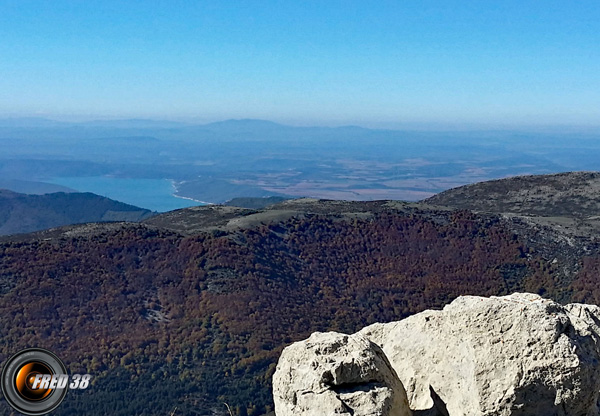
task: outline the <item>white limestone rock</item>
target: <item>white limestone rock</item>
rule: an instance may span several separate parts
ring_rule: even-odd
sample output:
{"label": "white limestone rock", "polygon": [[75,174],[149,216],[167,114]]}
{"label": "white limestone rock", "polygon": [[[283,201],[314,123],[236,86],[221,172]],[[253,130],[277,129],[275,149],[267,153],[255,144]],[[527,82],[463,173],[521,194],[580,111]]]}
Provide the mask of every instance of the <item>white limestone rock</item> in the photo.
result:
{"label": "white limestone rock", "polygon": [[509,296],[488,298],[471,296],[460,297],[440,311],[425,311],[398,322],[371,325],[359,332],[382,348],[406,389],[411,409],[430,409],[433,404],[432,396],[441,401],[451,416],[505,415],[540,416],[566,415],[581,416],[599,415],[598,402],[600,387],[600,363],[599,351],[600,307],[576,304],[564,306],[532,294],[517,293]]}
{"label": "white limestone rock", "polygon": [[574,303],[565,305],[565,308],[568,312],[573,326],[584,335],[589,335],[600,342],[600,307],[594,305]]}
{"label": "white limestone rock", "polygon": [[273,390],[276,416],[283,416],[411,416],[405,391],[397,376],[379,347],[360,335],[346,335],[332,332],[324,333],[317,332],[305,341],[297,342],[284,349],[273,377]]}

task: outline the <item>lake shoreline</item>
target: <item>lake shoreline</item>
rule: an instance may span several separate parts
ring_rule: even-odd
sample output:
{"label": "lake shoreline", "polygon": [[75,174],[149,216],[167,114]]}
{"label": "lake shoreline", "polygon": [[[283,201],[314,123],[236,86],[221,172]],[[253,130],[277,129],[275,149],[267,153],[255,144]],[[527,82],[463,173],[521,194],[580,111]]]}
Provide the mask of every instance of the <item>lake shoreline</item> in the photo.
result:
{"label": "lake shoreline", "polygon": [[208,203],[181,196],[176,194],[177,190],[174,180],[166,178],[159,179],[139,178],[122,178],[111,176],[94,176],[82,177],[53,177],[47,182],[71,188],[79,192],[89,192],[131,205],[157,212],[165,212],[197,206],[208,205]]}
{"label": "lake shoreline", "polygon": [[204,205],[218,205],[216,204],[211,202],[201,201],[190,197],[182,196],[177,194],[179,191],[176,181],[172,179],[168,179],[171,183],[175,192],[171,195],[177,198],[179,198],[196,202],[200,203]]}

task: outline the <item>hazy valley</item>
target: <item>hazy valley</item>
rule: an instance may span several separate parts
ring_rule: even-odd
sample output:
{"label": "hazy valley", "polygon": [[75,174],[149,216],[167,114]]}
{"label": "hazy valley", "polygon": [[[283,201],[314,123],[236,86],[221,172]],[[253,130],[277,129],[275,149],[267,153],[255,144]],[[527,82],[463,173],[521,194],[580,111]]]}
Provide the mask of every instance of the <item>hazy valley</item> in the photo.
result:
{"label": "hazy valley", "polygon": [[[39,119],[0,119],[0,186],[18,192],[40,191],[53,192],[61,185],[82,192],[92,192],[151,210],[164,211],[193,205],[194,201],[169,197],[171,193],[197,201],[220,203],[236,197],[278,196],[354,200],[388,199],[417,201],[453,187],[486,180],[525,174],[541,174],[580,170],[596,170],[600,154],[597,129],[510,130],[435,131],[413,130],[380,130],[355,127],[292,127],[261,120],[232,120],[202,125],[142,120],[105,121],[80,123],[68,123]],[[165,199],[170,199],[169,205],[151,202],[152,188]],[[136,197],[135,189],[147,191]],[[168,180],[177,188],[171,189]]]}

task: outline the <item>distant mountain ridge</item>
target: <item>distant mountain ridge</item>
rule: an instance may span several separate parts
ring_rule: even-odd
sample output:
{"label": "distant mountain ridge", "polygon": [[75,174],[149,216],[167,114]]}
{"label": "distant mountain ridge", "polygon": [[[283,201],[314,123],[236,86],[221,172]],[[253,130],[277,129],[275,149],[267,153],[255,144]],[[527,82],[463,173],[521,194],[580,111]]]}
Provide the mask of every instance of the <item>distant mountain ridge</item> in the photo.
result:
{"label": "distant mountain ridge", "polygon": [[576,170],[597,170],[600,157],[600,136],[592,129],[546,132],[497,130],[440,131],[403,129],[391,130],[350,126],[297,126],[252,119],[228,120],[213,123],[197,120],[187,123],[142,119],[63,122],[31,118],[19,119],[0,119],[0,177],[37,182],[52,182],[57,178],[108,177],[169,179],[178,185],[177,196],[213,203],[221,203],[236,197],[280,196],[348,200],[419,200],[456,186],[502,177],[524,174],[540,174]]}
{"label": "distant mountain ridge", "polygon": [[34,181],[30,181],[14,179],[0,179],[0,190],[7,190],[18,193],[27,194],[36,194],[40,195],[42,194],[62,192],[68,193],[73,192],[77,192],[76,190],[63,186],[51,183]]}
{"label": "distant mountain ridge", "polygon": [[61,226],[80,223],[115,221],[127,221],[136,222],[150,217],[154,214],[149,210],[130,205],[90,193],[68,193],[62,192],[39,195],[30,195],[18,193],[12,191],[0,189],[0,235],[26,233]]}

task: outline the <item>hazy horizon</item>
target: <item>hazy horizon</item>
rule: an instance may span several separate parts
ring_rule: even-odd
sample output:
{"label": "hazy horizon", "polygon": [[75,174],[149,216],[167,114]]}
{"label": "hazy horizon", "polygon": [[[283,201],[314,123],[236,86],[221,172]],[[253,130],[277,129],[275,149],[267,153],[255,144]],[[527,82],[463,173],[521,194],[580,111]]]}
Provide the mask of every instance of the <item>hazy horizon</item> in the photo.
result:
{"label": "hazy horizon", "polygon": [[229,3],[195,2],[154,3],[109,1],[91,4],[61,0],[50,3],[37,1],[17,2],[0,1],[2,43],[0,47],[0,116],[34,116],[65,119],[126,118],[189,120],[200,123],[237,118],[265,119],[292,125],[355,125],[384,128],[404,125],[483,126],[599,125],[600,113],[600,52],[600,33],[595,26],[600,17],[600,4],[589,0],[577,3],[508,1],[493,5],[467,5],[459,1],[406,3],[388,2],[367,5],[362,1]]}
{"label": "hazy horizon", "polygon": [[333,128],[356,127],[377,130],[394,130],[399,131],[406,130],[443,132],[512,130],[517,131],[545,131],[552,130],[556,132],[563,130],[590,131],[597,132],[600,128],[600,120],[593,123],[563,123],[559,121],[544,123],[475,123],[420,121],[388,122],[383,121],[377,122],[349,122],[331,120],[327,122],[316,122],[245,117],[206,118],[150,117],[103,116],[99,115],[75,116],[42,116],[34,114],[0,114],[0,122],[14,122],[23,127],[39,127],[34,125],[28,125],[29,122],[53,122],[71,124],[115,123],[132,122],[164,124],[174,124],[192,126],[201,126],[216,123],[243,121],[249,121],[268,122],[291,127],[316,127]]}

